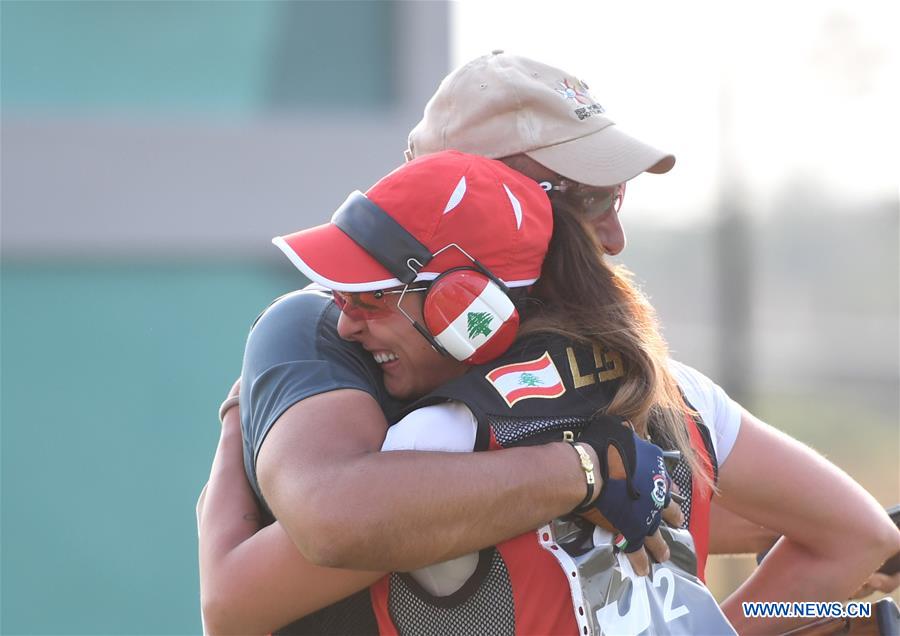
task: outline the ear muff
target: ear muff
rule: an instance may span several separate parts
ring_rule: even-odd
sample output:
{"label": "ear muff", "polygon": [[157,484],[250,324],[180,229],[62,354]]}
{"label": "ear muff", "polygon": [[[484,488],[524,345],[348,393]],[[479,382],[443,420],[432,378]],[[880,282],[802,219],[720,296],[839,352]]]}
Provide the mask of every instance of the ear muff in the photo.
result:
{"label": "ear muff", "polygon": [[423,314],[425,325],[437,342],[455,359],[471,364],[481,364],[502,355],[514,341],[519,323],[518,313],[512,301],[499,285],[483,274],[473,269],[462,268],[446,271],[433,282],[424,301]]}

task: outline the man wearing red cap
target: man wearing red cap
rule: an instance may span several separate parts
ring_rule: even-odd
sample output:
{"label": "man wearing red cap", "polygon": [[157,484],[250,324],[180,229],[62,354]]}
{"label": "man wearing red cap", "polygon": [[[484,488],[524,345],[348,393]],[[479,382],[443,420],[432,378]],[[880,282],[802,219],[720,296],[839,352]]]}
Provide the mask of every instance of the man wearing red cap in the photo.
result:
{"label": "man wearing red cap", "polygon": [[[375,465],[358,452],[383,436],[384,421],[370,395],[385,399],[377,374],[367,370],[374,358],[381,365],[390,394],[404,399],[418,396],[465,370],[459,363],[432,352],[430,365],[411,366],[423,355],[398,344],[399,360],[370,348],[369,355],[333,337],[332,304],[315,294],[299,293],[272,306],[258,321],[249,339],[243,375],[250,411],[243,452],[253,487],[262,501],[260,482],[266,482],[283,524],[294,535],[313,540],[300,546],[309,557],[324,564],[403,568],[430,563],[451,552],[473,551],[540,525],[543,520],[568,512],[585,498],[584,467],[569,453],[559,453],[559,444],[492,454],[501,460],[475,455],[377,455]],[[429,298],[441,291],[437,274],[469,264],[505,289],[526,288],[538,278],[552,229],[549,202],[540,188],[531,180],[495,161],[445,152],[446,157],[424,158],[415,171],[400,169],[380,182],[367,195],[353,194],[328,225],[274,240],[297,266],[311,278],[336,290],[336,300],[347,294],[362,294],[420,281],[432,282]],[[485,351],[491,358],[507,347],[514,332],[504,339],[504,329],[471,329],[462,337],[453,337],[453,315],[428,317],[429,299],[425,300],[425,322],[437,350],[446,350],[459,360],[478,361]],[[369,214],[374,202],[395,211],[411,208],[402,234],[386,214]],[[483,303],[507,325],[510,313],[485,290],[473,293],[473,302]],[[399,518],[405,531],[385,533],[379,553],[368,552],[365,539],[375,529],[396,527]],[[426,475],[440,476],[441,490],[424,498],[419,481]],[[456,155],[467,169],[449,189],[443,186]],[[379,493],[371,508],[361,511],[350,502],[366,496],[362,488]],[[412,201],[405,176],[412,172],[418,176]],[[511,505],[525,492],[533,499],[524,509]],[[214,492],[212,479],[206,502],[235,494]],[[347,523],[347,511],[361,513],[362,523]],[[490,523],[472,528],[471,519],[475,512]],[[503,183],[484,183],[500,178],[479,167],[481,163],[503,176]],[[201,536],[215,535],[220,529],[202,525]],[[421,184],[434,182],[434,203]],[[280,505],[288,498],[298,517]],[[503,206],[509,214],[484,215]],[[504,345],[490,353],[492,343],[503,338]],[[631,544],[637,549],[644,536],[634,535]],[[415,382],[428,376],[429,384],[417,389]],[[284,336],[290,319],[295,323],[286,342]],[[426,208],[440,212],[436,218],[423,213]],[[415,347],[429,346],[414,335]],[[473,484],[460,489],[454,479]],[[431,527],[445,538],[437,543]],[[500,484],[512,475],[516,485]],[[408,527],[415,518],[421,530]],[[486,492],[483,483],[496,483]],[[476,263],[465,249],[477,255]]]}

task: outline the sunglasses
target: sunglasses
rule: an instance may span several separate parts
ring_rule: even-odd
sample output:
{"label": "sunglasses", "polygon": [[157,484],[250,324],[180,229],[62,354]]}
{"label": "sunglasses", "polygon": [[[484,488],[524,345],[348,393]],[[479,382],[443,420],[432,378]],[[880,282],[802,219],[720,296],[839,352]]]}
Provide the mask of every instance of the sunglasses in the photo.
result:
{"label": "sunglasses", "polygon": [[609,187],[602,187],[590,186],[560,177],[559,184],[554,184],[548,181],[542,181],[539,185],[551,196],[556,192],[568,204],[584,214],[587,220],[592,221],[611,212],[618,213],[621,208],[625,193],[626,186],[625,182]]}
{"label": "sunglasses", "polygon": [[400,297],[395,304],[388,301],[392,295],[402,295],[406,293],[422,292],[427,291],[428,287],[411,287],[404,289],[380,290],[364,292],[349,292],[333,291],[333,301],[346,316],[354,320],[380,320],[392,316],[399,307]]}

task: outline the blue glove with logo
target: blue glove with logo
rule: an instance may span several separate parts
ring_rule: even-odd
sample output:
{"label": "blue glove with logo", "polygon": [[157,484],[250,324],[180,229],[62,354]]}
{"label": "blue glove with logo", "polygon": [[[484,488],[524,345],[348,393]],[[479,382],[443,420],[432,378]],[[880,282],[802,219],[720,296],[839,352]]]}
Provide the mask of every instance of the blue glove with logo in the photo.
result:
{"label": "blue glove with logo", "polygon": [[[626,552],[634,552],[641,548],[645,537],[654,533],[658,528],[661,521],[661,512],[671,501],[671,480],[666,469],[662,448],[638,437],[632,429],[623,424],[623,419],[616,416],[603,415],[595,417],[578,438],[578,442],[589,444],[596,452],[603,484],[598,498],[588,507],[575,511],[582,514],[589,510],[596,509],[624,536],[625,542],[616,544]],[[625,479],[614,479],[609,477],[609,465],[607,453],[609,446],[614,446],[621,457],[625,470]]]}

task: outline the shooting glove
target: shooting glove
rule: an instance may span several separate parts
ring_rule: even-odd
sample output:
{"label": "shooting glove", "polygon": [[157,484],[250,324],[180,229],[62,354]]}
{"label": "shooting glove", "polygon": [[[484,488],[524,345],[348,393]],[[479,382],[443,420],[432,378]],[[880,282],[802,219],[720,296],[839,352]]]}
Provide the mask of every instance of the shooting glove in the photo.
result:
{"label": "shooting glove", "polygon": [[[631,428],[624,425],[621,417],[608,415],[594,416],[590,424],[581,432],[577,442],[589,444],[596,452],[599,462],[599,468],[603,483],[598,498],[587,507],[575,511],[589,518],[593,510],[599,511],[624,537],[627,542],[622,548],[627,552],[633,552],[641,548],[645,537],[655,532],[661,521],[661,512],[671,501],[671,481],[664,462],[663,451],[657,446],[637,436]],[[614,446],[621,457],[625,470],[625,479],[611,479],[607,452],[610,445]]]}

